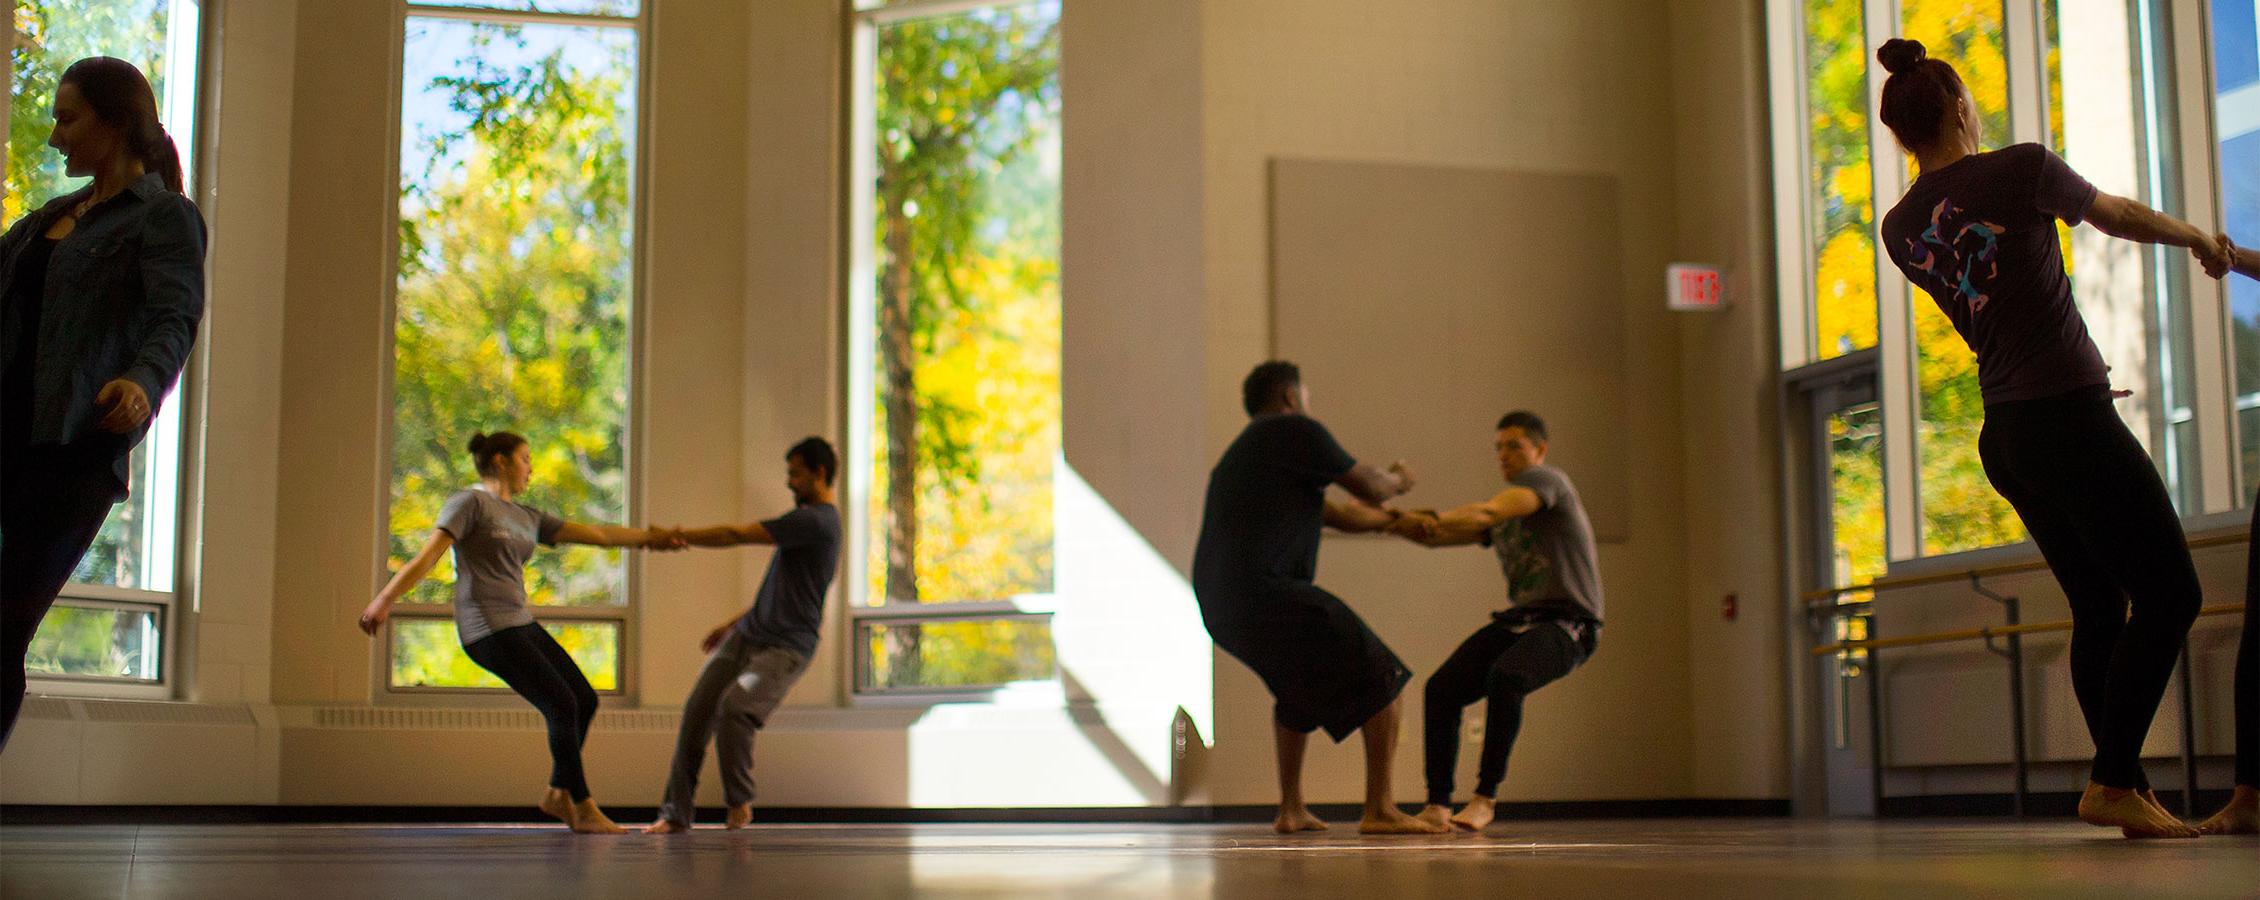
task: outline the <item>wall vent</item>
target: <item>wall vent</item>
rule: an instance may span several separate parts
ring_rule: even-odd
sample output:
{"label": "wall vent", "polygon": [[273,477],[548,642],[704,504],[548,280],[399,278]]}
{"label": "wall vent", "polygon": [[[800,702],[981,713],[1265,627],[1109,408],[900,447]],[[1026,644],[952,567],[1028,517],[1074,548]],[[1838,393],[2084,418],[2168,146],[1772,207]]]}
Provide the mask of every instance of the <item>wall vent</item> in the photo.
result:
{"label": "wall vent", "polygon": [[[351,707],[326,707],[313,710],[312,727],[326,729],[413,730],[503,730],[530,731],[543,729],[544,725],[539,713],[529,710],[485,710]],[[613,732],[675,732],[680,720],[679,713],[672,711],[599,711],[594,730]]]}
{"label": "wall vent", "polygon": [[75,719],[69,701],[44,697],[27,698],[20,713],[21,717],[31,719],[69,721]]}
{"label": "wall vent", "polygon": [[80,700],[88,721],[108,723],[202,725],[256,726],[256,719],[248,707],[237,705],[211,705],[188,703],[141,702],[105,700]]}

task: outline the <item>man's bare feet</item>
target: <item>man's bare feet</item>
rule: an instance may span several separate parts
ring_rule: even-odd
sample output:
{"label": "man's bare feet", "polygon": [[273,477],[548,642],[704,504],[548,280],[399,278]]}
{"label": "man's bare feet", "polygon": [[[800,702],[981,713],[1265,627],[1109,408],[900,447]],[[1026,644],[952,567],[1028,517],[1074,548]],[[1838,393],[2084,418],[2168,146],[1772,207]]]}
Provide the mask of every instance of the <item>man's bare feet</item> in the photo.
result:
{"label": "man's bare feet", "polygon": [[1449,809],[1445,806],[1437,804],[1428,804],[1414,817],[1418,820],[1432,824],[1440,824],[1449,827],[1451,814]]}
{"label": "man's bare feet", "polygon": [[645,834],[660,835],[683,833],[689,831],[691,826],[687,824],[678,824],[665,819],[660,819],[647,826],[641,831]]}
{"label": "man's bare feet", "polygon": [[628,830],[609,819],[591,797],[574,803],[572,807],[572,817],[569,824],[574,832],[584,834],[625,834]]}
{"label": "man's bare feet", "polygon": [[1495,799],[1480,795],[1473,795],[1468,803],[1455,815],[1451,817],[1450,824],[1455,827],[1472,832],[1480,832],[1495,819]]}
{"label": "man's bare feet", "polygon": [[1282,806],[1274,822],[1275,831],[1281,834],[1326,830],[1329,826],[1310,812],[1307,807],[1298,804],[1294,806]]}
{"label": "man's bare feet", "polygon": [[2260,834],[2260,789],[2247,785],[2237,785],[2228,804],[2196,827],[2201,833],[2209,835]]}
{"label": "man's bare feet", "polygon": [[732,830],[743,829],[749,825],[752,817],[752,810],[751,803],[728,807],[725,824],[727,829]]}
{"label": "man's bare feet", "polygon": [[2119,827],[2128,838],[2191,838],[2199,835],[2196,830],[2150,806],[2135,790],[2109,788],[2090,781],[2078,806],[2079,817],[2085,822],[2104,827]]}
{"label": "man's bare feet", "polygon": [[1368,810],[1360,822],[1359,831],[1363,834],[1441,834],[1450,832],[1450,826],[1410,816],[1392,806],[1376,810]]}

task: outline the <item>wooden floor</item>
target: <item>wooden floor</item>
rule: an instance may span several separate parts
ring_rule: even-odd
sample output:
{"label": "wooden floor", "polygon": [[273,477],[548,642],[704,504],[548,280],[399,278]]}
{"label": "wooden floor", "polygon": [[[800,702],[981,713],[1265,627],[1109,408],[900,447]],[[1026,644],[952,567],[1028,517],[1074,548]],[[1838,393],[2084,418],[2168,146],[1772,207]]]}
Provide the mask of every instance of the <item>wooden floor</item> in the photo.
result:
{"label": "wooden floor", "polygon": [[1497,825],[1485,836],[1364,838],[1340,824],[1324,835],[1284,839],[1251,825],[765,825],[738,832],[702,829],[686,837],[575,837],[555,828],[519,825],[405,826],[0,826],[0,895],[9,898],[388,898],[1074,896],[1266,898],[1459,896],[1820,898],[2073,897],[2260,897],[2260,838],[2135,843],[2076,823],[2016,824],[1994,820],[1868,822],[1738,819],[1532,822]]}

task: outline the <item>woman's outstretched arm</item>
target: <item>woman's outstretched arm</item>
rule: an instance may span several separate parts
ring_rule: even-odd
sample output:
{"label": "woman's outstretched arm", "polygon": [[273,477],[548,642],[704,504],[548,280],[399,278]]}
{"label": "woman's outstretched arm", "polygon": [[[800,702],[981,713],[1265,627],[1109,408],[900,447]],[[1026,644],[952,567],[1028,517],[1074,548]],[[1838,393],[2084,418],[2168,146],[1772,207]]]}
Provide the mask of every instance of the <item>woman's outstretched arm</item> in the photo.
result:
{"label": "woman's outstretched arm", "polygon": [[435,529],[420,552],[400,569],[393,576],[366,608],[359,618],[359,628],[373,637],[389,616],[390,609],[398,600],[422,581],[439,560],[452,546],[454,537],[445,530]]}

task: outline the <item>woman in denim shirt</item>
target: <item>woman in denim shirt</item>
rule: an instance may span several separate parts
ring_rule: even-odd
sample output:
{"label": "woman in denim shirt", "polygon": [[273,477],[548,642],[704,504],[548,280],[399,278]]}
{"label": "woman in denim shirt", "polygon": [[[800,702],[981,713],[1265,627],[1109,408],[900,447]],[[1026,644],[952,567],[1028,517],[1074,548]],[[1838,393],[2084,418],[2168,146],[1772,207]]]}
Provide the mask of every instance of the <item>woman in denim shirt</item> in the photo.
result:
{"label": "woman in denim shirt", "polygon": [[12,224],[0,242],[0,401],[0,642],[0,746],[4,746],[24,700],[24,658],[38,625],[98,533],[111,505],[127,496],[129,458],[189,355],[204,306],[205,225],[194,203],[182,194],[182,173],[176,147],[158,122],[153,89],[135,66],[118,59],[97,56],[74,63],[58,81],[50,146],[64,154],[68,175],[94,178],[88,186],[54,200]]}

